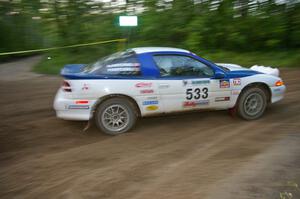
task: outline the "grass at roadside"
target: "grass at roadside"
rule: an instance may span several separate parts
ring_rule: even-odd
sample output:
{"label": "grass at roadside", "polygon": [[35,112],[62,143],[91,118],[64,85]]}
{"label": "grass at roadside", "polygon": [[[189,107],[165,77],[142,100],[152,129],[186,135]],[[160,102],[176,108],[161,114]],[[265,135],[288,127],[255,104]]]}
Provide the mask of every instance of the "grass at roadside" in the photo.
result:
{"label": "grass at roadside", "polygon": [[[41,62],[34,66],[33,71],[38,73],[47,74],[59,74],[60,70],[64,65],[69,64],[85,64],[94,62],[102,57],[110,54],[111,52],[111,46],[106,46],[101,47],[94,47],[80,48],[80,50],[63,50],[51,51],[45,54]],[[116,50],[112,51],[116,53]]]}
{"label": "grass at roadside", "polygon": [[81,54],[66,52],[50,52],[52,53],[45,54],[43,58],[40,63],[35,66],[34,65],[33,71],[38,73],[49,74],[59,74],[60,70],[63,66],[67,64],[78,63],[88,63],[97,58],[90,57],[90,55],[88,54]]}
{"label": "grass at roadside", "polygon": [[205,53],[198,52],[200,53],[198,54],[207,59],[217,63],[231,63],[238,64],[245,67],[250,67],[254,65],[261,65],[275,67],[299,67],[300,65],[300,50],[295,51],[272,52],[249,52],[245,53],[222,51],[217,52],[213,53]]}
{"label": "grass at roadside", "polygon": [[[300,67],[300,50],[295,51],[269,52],[249,52],[245,53],[223,51],[213,52],[198,52],[197,54],[205,58],[214,62],[221,63],[233,63],[241,65],[247,67],[254,65],[260,65],[276,67]],[[34,67],[34,71],[39,73],[50,74],[59,74],[60,69],[66,64],[81,63],[90,63],[95,61],[103,56],[109,54],[109,50],[98,49],[90,50],[92,49],[87,49],[76,52],[64,51],[57,51],[46,54],[40,63]],[[50,57],[50,59],[47,58]]]}

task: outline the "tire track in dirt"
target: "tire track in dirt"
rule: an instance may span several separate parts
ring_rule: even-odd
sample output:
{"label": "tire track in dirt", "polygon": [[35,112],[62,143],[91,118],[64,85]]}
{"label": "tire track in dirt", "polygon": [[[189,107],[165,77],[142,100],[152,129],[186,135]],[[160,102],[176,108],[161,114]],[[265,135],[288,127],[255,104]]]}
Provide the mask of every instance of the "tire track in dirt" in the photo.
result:
{"label": "tire track in dirt", "polygon": [[[197,144],[197,137],[202,137],[201,141],[202,140],[210,142],[207,138],[205,140],[205,135],[209,134],[215,130],[221,132],[220,129],[224,128],[223,126],[216,129],[211,129],[210,131],[206,131],[205,134],[195,134],[189,137],[185,136],[185,139],[180,140],[176,139],[175,143],[169,142],[165,145],[159,146],[155,146],[151,149],[146,150],[148,155],[142,154],[137,154],[134,156],[127,152],[126,154],[131,157],[124,160],[119,160],[122,162],[110,162],[117,167],[120,165],[130,165],[134,164],[138,160],[143,160],[148,157],[151,161],[151,158],[156,157],[152,154],[160,154],[160,150],[165,152],[162,154],[170,154],[169,150],[173,150],[173,146],[177,144],[191,146],[195,146],[195,141]],[[98,147],[98,143],[90,144],[86,146],[77,147],[73,149],[70,149],[60,154],[54,154],[52,158],[47,155],[47,159],[53,164],[44,166],[42,167],[48,168],[52,168],[65,157],[68,156],[72,157],[79,153],[83,153],[77,161],[80,163],[82,156],[84,160],[91,159],[89,160],[97,159],[97,157],[91,157],[87,158],[90,150],[86,150],[94,147],[92,146]],[[9,170],[3,170],[6,175],[11,169],[14,171],[22,169],[28,168],[28,170],[36,170],[33,168],[31,168],[32,162],[30,161],[27,165],[26,162],[22,162],[19,167],[9,168]],[[106,165],[109,171],[116,169],[110,165],[107,158],[103,160],[105,160],[107,164]],[[189,151],[194,149],[188,148],[180,151],[183,157]],[[226,138],[232,134],[223,134],[219,139]],[[74,161],[66,162],[65,165],[71,164],[76,165]],[[58,177],[63,175],[64,176],[68,176],[69,172],[68,173],[64,173],[57,175]],[[103,165],[101,165],[101,170],[104,170],[104,174],[106,172],[105,167],[103,169]],[[53,182],[57,182],[58,180],[54,178]],[[38,162],[44,162],[42,158],[42,160],[38,160]],[[137,151],[133,150],[134,155]],[[109,139],[108,141],[109,145],[111,145]],[[33,175],[39,176],[39,173]],[[254,124],[248,123],[249,126]],[[105,145],[105,143],[103,142],[100,144]],[[38,166],[38,163],[33,164]],[[99,160],[99,154],[97,154],[98,158]],[[116,142],[118,146],[118,141],[116,141]],[[175,152],[179,152],[176,149]],[[64,165],[60,166],[64,167]],[[209,138],[212,139],[212,137]],[[175,158],[181,158],[180,157]],[[162,158],[165,159],[165,157]],[[231,128],[233,127],[228,127]],[[113,152],[114,155],[114,151]]]}
{"label": "tire track in dirt", "polygon": [[[173,168],[174,162],[169,156],[172,152],[178,153],[179,151],[182,155],[182,157],[177,154],[175,160],[179,158],[180,163],[174,163],[179,165],[191,159],[185,155],[192,153],[197,155],[202,153],[211,149],[217,148],[219,150],[224,150],[220,147],[216,147],[222,142],[226,142],[250,127],[256,125],[252,123],[248,123],[246,126],[240,127],[233,131],[227,133],[226,129],[231,129],[232,125],[227,128],[222,127],[216,128],[205,132],[209,134],[214,131],[220,131],[222,128],[226,133],[219,135],[218,139],[214,140],[210,140],[204,139],[204,146],[198,147],[199,138],[204,136],[207,134],[196,134],[185,139],[180,141],[180,145],[187,146],[193,146],[194,148],[189,147],[188,150],[182,150],[180,151],[176,150],[173,152],[173,147],[174,143],[170,143],[167,145],[160,146],[148,151],[147,155],[141,154],[117,161],[111,162],[115,166],[111,166],[111,164],[107,164],[104,168],[102,164],[100,170],[99,168],[100,174],[95,168],[93,173],[90,174],[91,178],[95,178],[95,176],[99,176],[102,180],[104,173],[110,173],[112,177],[111,179],[104,179],[109,181],[113,181],[113,174],[117,168],[121,165],[127,165],[126,170],[121,169],[118,170],[117,175],[125,177],[123,178],[119,178],[117,182],[113,183],[113,187],[114,187],[118,190],[122,190],[122,184],[132,172],[137,172],[140,168],[143,173],[146,173],[148,171],[143,165],[151,165],[151,162],[158,157],[156,168],[147,168],[152,172],[156,170],[160,170],[161,165],[167,165],[166,170],[170,171],[170,168]],[[69,181],[63,182],[64,186],[58,186],[58,179],[54,179],[50,181],[50,184],[55,184],[52,182],[56,182],[54,187],[68,187],[68,184],[74,184],[74,180],[77,179],[75,182],[77,182],[74,190],[72,191],[80,190],[81,184],[84,184],[84,181],[89,181],[88,175],[85,173],[81,180],[80,176],[84,174],[80,170],[79,176],[73,175],[73,180],[71,177]],[[68,154],[69,157],[73,155],[69,153],[76,153],[82,151],[87,151],[86,147],[87,148],[93,148],[93,146],[89,145],[63,152],[60,157],[56,153],[53,158],[54,159],[60,162],[60,159]],[[59,174],[59,170],[57,176],[71,176],[67,173],[63,173]],[[26,163],[22,163],[22,169],[27,167]],[[106,188],[102,186],[101,188],[104,188],[104,192],[107,194]],[[162,155],[158,151],[165,151]],[[47,192],[46,190],[38,190],[42,192]],[[171,161],[171,167],[167,163]],[[54,165],[48,165],[45,167],[51,167]],[[97,147],[97,142],[96,144],[91,144]],[[161,179],[161,175],[155,175],[153,176],[159,176]],[[39,162],[43,162],[43,160],[39,160]],[[14,168],[14,170],[18,170],[18,168]],[[137,165],[136,160],[139,160]],[[88,169],[87,173],[91,172]],[[36,176],[40,175],[37,172]],[[47,159],[53,159],[48,157],[47,157]],[[30,197],[35,195],[33,193]],[[46,185],[47,189],[50,188]],[[80,157],[86,157],[85,155]],[[81,159],[76,161],[82,161]],[[75,164],[72,162],[69,164]],[[120,188],[118,184],[121,184]],[[165,158],[165,153],[167,155]],[[8,171],[3,171],[6,173]],[[211,155],[211,152],[208,153]],[[139,166],[140,163],[142,166]],[[195,156],[191,156],[192,158]]]}
{"label": "tire track in dirt", "polygon": [[[162,198],[171,197],[169,194],[171,190],[176,190],[178,193],[177,198],[194,198],[205,197],[206,194],[204,190],[208,188],[208,187],[217,180],[232,174],[231,173],[242,165],[241,162],[257,154],[264,149],[266,145],[257,146],[254,148],[248,148],[244,151],[242,150],[245,142],[248,143],[251,138],[255,138],[258,134],[264,133],[266,129],[271,130],[275,129],[281,125],[279,124],[274,124],[268,125],[265,128],[257,130],[250,134],[241,134],[243,130],[238,130],[239,137],[233,136],[227,138],[224,142],[230,141],[229,144],[223,144],[206,149],[204,154],[201,150],[196,150],[187,157],[188,158],[183,159],[172,168],[167,168],[163,174],[164,175],[159,175],[160,180],[155,181],[153,185],[146,186],[146,190],[141,191],[141,193],[132,198]],[[187,187],[181,186],[177,186],[180,184],[187,184]],[[235,161],[237,161],[238,165],[235,165]],[[203,155],[199,158],[200,153]],[[211,177],[212,172],[214,177]],[[200,170],[206,171],[204,173]],[[204,181],[203,178],[207,178]]]}
{"label": "tire track in dirt", "polygon": [[277,141],[269,148],[265,152],[254,157],[249,163],[245,165],[230,176],[221,180],[209,188],[208,193],[208,199],[221,198],[225,199],[238,198],[243,198],[247,199],[256,198],[279,198],[279,193],[282,192],[288,191],[292,193],[294,198],[300,198],[300,192],[288,186],[288,182],[293,182],[298,183],[300,176],[300,153],[299,155],[300,147],[299,143],[300,141],[300,135],[298,134],[292,133],[282,139]]}
{"label": "tire track in dirt", "polygon": [[[62,78],[43,76],[32,76],[26,79],[19,79],[0,82],[0,92],[4,94],[0,101],[1,105],[0,120],[1,125],[0,134],[0,194],[2,198],[41,198],[175,198],[236,198],[240,198],[246,194],[250,198],[258,198],[254,196],[269,196],[274,199],[283,188],[279,186],[292,176],[299,181],[299,164],[297,153],[299,141],[300,107],[299,99],[300,95],[298,80],[300,70],[282,70],[282,75],[288,88],[286,98],[281,102],[270,107],[264,117],[257,121],[247,122],[231,117],[224,111],[196,113],[141,119],[133,132],[115,137],[111,137],[100,134],[94,125],[85,134],[81,133],[85,123],[69,122],[56,119],[52,107],[53,98]],[[26,59],[22,65],[32,65],[32,59]],[[277,165],[270,172],[264,173],[273,163]],[[261,189],[264,183],[270,184]],[[280,176],[283,172],[288,176]],[[17,62],[15,66],[20,67]]]}

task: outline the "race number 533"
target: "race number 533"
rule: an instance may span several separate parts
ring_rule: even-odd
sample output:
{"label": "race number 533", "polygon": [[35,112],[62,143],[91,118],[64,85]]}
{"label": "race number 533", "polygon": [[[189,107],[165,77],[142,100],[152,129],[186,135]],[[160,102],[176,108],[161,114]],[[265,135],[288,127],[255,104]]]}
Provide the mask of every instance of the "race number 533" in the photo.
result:
{"label": "race number 533", "polygon": [[187,100],[198,99],[203,98],[201,99],[206,99],[208,96],[208,88],[205,87],[201,89],[199,88],[194,88],[196,89],[190,88],[186,89],[186,98]]}

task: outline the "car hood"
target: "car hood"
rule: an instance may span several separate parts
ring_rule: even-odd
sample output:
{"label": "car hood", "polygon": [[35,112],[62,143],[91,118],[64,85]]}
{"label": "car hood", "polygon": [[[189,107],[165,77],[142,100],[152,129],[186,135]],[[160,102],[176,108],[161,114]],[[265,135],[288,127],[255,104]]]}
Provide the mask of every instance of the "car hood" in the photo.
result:
{"label": "car hood", "polygon": [[217,63],[217,65],[221,66],[228,69],[230,72],[233,71],[245,71],[243,72],[250,71],[255,71],[257,72],[266,74],[274,76],[279,77],[279,70],[278,68],[274,68],[267,66],[261,66],[255,65],[249,68],[246,68],[236,64],[226,63]]}
{"label": "car hood", "polygon": [[219,66],[221,66],[231,71],[235,71],[246,70],[250,70],[250,69],[242,67],[242,66],[236,64],[226,63],[215,63]]}

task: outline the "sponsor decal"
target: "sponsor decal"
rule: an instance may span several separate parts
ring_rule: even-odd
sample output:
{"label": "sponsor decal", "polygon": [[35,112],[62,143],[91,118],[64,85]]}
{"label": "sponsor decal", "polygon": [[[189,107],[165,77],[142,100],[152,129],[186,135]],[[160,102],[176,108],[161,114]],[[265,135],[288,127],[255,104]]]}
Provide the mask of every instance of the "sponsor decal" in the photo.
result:
{"label": "sponsor decal", "polygon": [[272,90],[275,92],[280,92],[282,90],[279,88],[277,88]]}
{"label": "sponsor decal", "polygon": [[152,87],[152,83],[150,82],[142,82],[135,84],[135,87],[140,88],[147,88]]}
{"label": "sponsor decal", "polygon": [[215,100],[215,102],[228,101],[230,100],[230,97],[216,97]]}
{"label": "sponsor decal", "polygon": [[143,105],[155,105],[159,103],[157,100],[153,100],[151,101],[145,101],[144,100]]}
{"label": "sponsor decal", "polygon": [[187,80],[183,80],[183,85],[185,86],[189,84],[190,85],[196,85],[209,84],[210,82],[210,80],[193,80],[189,81]]}
{"label": "sponsor decal", "polygon": [[237,78],[238,79],[233,79],[233,85],[236,86],[240,86],[241,84],[241,79]]}
{"label": "sponsor decal", "polygon": [[240,91],[241,90],[232,90],[231,93],[233,95],[239,95]]}
{"label": "sponsor decal", "polygon": [[195,85],[196,83],[196,85],[203,84],[209,84],[210,82],[210,80],[193,80],[192,79],[191,84]]}
{"label": "sponsor decal", "polygon": [[69,104],[68,109],[89,109],[89,105],[70,105]]}
{"label": "sponsor decal", "polygon": [[157,100],[159,98],[156,96],[150,96],[145,98],[148,100]]}
{"label": "sponsor decal", "polygon": [[120,67],[118,68],[123,67],[140,67],[140,64],[138,63],[118,63],[114,64],[106,65],[107,68],[113,68]]}
{"label": "sponsor decal", "polygon": [[170,87],[170,85],[168,84],[160,84],[159,87],[161,89],[165,89]]}
{"label": "sponsor decal", "polygon": [[108,68],[107,71],[112,72],[133,72],[140,71],[140,69],[138,68],[134,68],[128,67],[126,68]]}
{"label": "sponsor decal", "polygon": [[159,107],[155,105],[149,105],[151,106],[147,106],[146,109],[146,110],[150,111],[154,111],[158,109]]}
{"label": "sponsor decal", "polygon": [[228,80],[220,80],[220,88],[230,88],[230,81]]}
{"label": "sponsor decal", "polygon": [[183,84],[185,87],[188,83],[188,81],[187,80],[183,80]]}
{"label": "sponsor decal", "polygon": [[152,89],[144,89],[146,90],[141,90],[140,93],[143,94],[149,94],[154,93],[154,90]]}
{"label": "sponsor decal", "polygon": [[88,90],[89,89],[88,84],[84,83],[82,89],[83,90]]}
{"label": "sponsor decal", "polygon": [[195,107],[203,105],[207,105],[209,104],[209,100],[201,100],[197,101],[185,101],[183,102],[183,106],[184,108]]}

